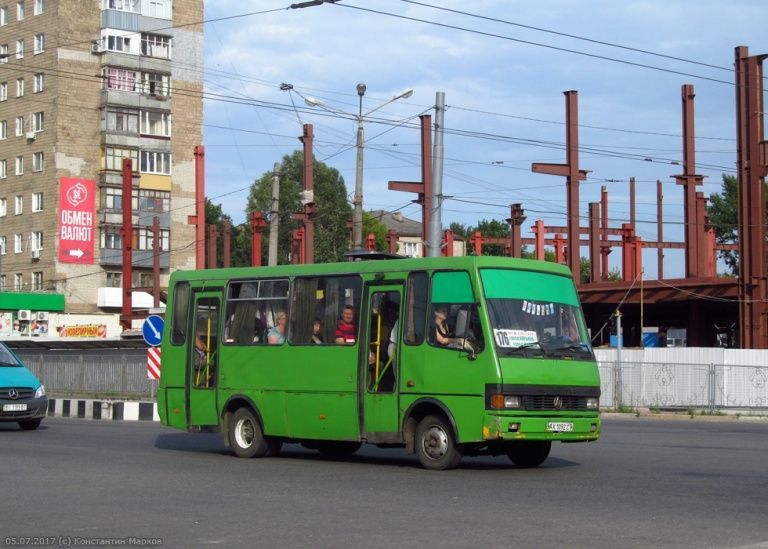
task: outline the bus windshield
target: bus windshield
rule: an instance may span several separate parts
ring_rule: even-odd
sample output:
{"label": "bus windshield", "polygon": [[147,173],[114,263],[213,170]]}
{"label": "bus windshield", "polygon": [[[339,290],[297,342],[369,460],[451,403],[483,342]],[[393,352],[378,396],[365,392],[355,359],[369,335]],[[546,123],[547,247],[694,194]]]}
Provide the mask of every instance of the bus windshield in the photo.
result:
{"label": "bus windshield", "polygon": [[588,335],[572,281],[566,277],[544,273],[495,269],[481,271],[495,343],[501,356],[505,356],[535,352],[549,357],[591,359],[592,351]]}

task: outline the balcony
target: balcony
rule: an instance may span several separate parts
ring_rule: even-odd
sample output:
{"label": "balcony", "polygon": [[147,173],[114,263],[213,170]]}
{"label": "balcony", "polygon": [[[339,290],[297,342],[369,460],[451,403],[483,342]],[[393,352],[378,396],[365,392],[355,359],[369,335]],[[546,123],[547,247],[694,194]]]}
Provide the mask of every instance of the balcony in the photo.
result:
{"label": "balcony", "polygon": [[[99,264],[103,266],[122,266],[122,250],[116,249],[100,248],[100,257]],[[132,266],[136,267],[153,268],[153,250],[134,250],[132,253]],[[161,252],[160,257],[160,268],[165,269],[169,268],[170,262],[170,254],[167,252]]]}

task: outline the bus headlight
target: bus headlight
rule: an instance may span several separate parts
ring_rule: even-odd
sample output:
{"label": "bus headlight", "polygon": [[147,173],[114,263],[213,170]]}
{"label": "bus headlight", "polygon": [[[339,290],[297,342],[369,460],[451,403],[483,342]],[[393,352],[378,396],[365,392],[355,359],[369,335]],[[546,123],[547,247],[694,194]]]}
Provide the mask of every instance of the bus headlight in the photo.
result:
{"label": "bus headlight", "polygon": [[514,396],[499,394],[493,394],[490,399],[491,409],[517,409],[521,407],[521,398],[518,396]]}
{"label": "bus headlight", "polygon": [[587,409],[591,409],[596,410],[599,408],[599,398],[587,398],[586,405]]}

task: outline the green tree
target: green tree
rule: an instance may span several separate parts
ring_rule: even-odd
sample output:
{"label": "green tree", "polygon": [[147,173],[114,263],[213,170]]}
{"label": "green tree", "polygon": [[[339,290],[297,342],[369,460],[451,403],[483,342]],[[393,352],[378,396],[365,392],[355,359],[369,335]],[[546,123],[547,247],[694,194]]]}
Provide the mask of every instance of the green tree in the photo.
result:
{"label": "green tree", "polygon": [[[738,243],[738,214],[737,177],[723,174],[722,192],[710,194],[710,203],[707,208],[710,223],[714,229],[716,237],[718,243]],[[719,251],[719,256],[724,260],[731,274],[738,275],[738,252],[729,250]]]}
{"label": "green tree", "polygon": [[[314,198],[317,208],[314,230],[315,263],[343,261],[343,254],[348,248],[349,235],[347,227],[347,222],[351,216],[352,210],[347,200],[347,191],[343,179],[337,170],[321,162],[314,161]],[[303,187],[303,151],[297,150],[293,154],[284,156],[281,164],[280,193],[278,214],[279,224],[278,249],[278,263],[288,263],[291,246],[291,230],[299,227],[302,222],[291,220],[291,214],[302,211],[303,207],[300,200],[300,193]],[[250,216],[250,211],[256,210],[261,211],[266,219],[270,218],[273,173],[269,171],[264,173],[251,187],[247,203],[246,214]],[[268,232],[264,232],[263,259],[266,264],[268,249]]]}
{"label": "green tree", "polygon": [[471,227],[457,222],[452,222],[448,228],[454,233],[454,236],[461,237],[467,239],[470,235]]}

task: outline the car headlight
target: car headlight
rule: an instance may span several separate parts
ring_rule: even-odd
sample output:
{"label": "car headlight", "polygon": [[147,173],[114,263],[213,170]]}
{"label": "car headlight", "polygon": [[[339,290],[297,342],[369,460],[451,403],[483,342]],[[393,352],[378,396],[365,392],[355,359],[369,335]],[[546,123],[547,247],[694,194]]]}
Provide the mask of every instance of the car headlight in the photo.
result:
{"label": "car headlight", "polygon": [[587,409],[598,409],[599,405],[599,399],[597,398],[587,398],[586,405]]}
{"label": "car headlight", "polygon": [[37,390],[35,392],[34,397],[36,398],[40,398],[46,395],[45,387],[41,384]]}

